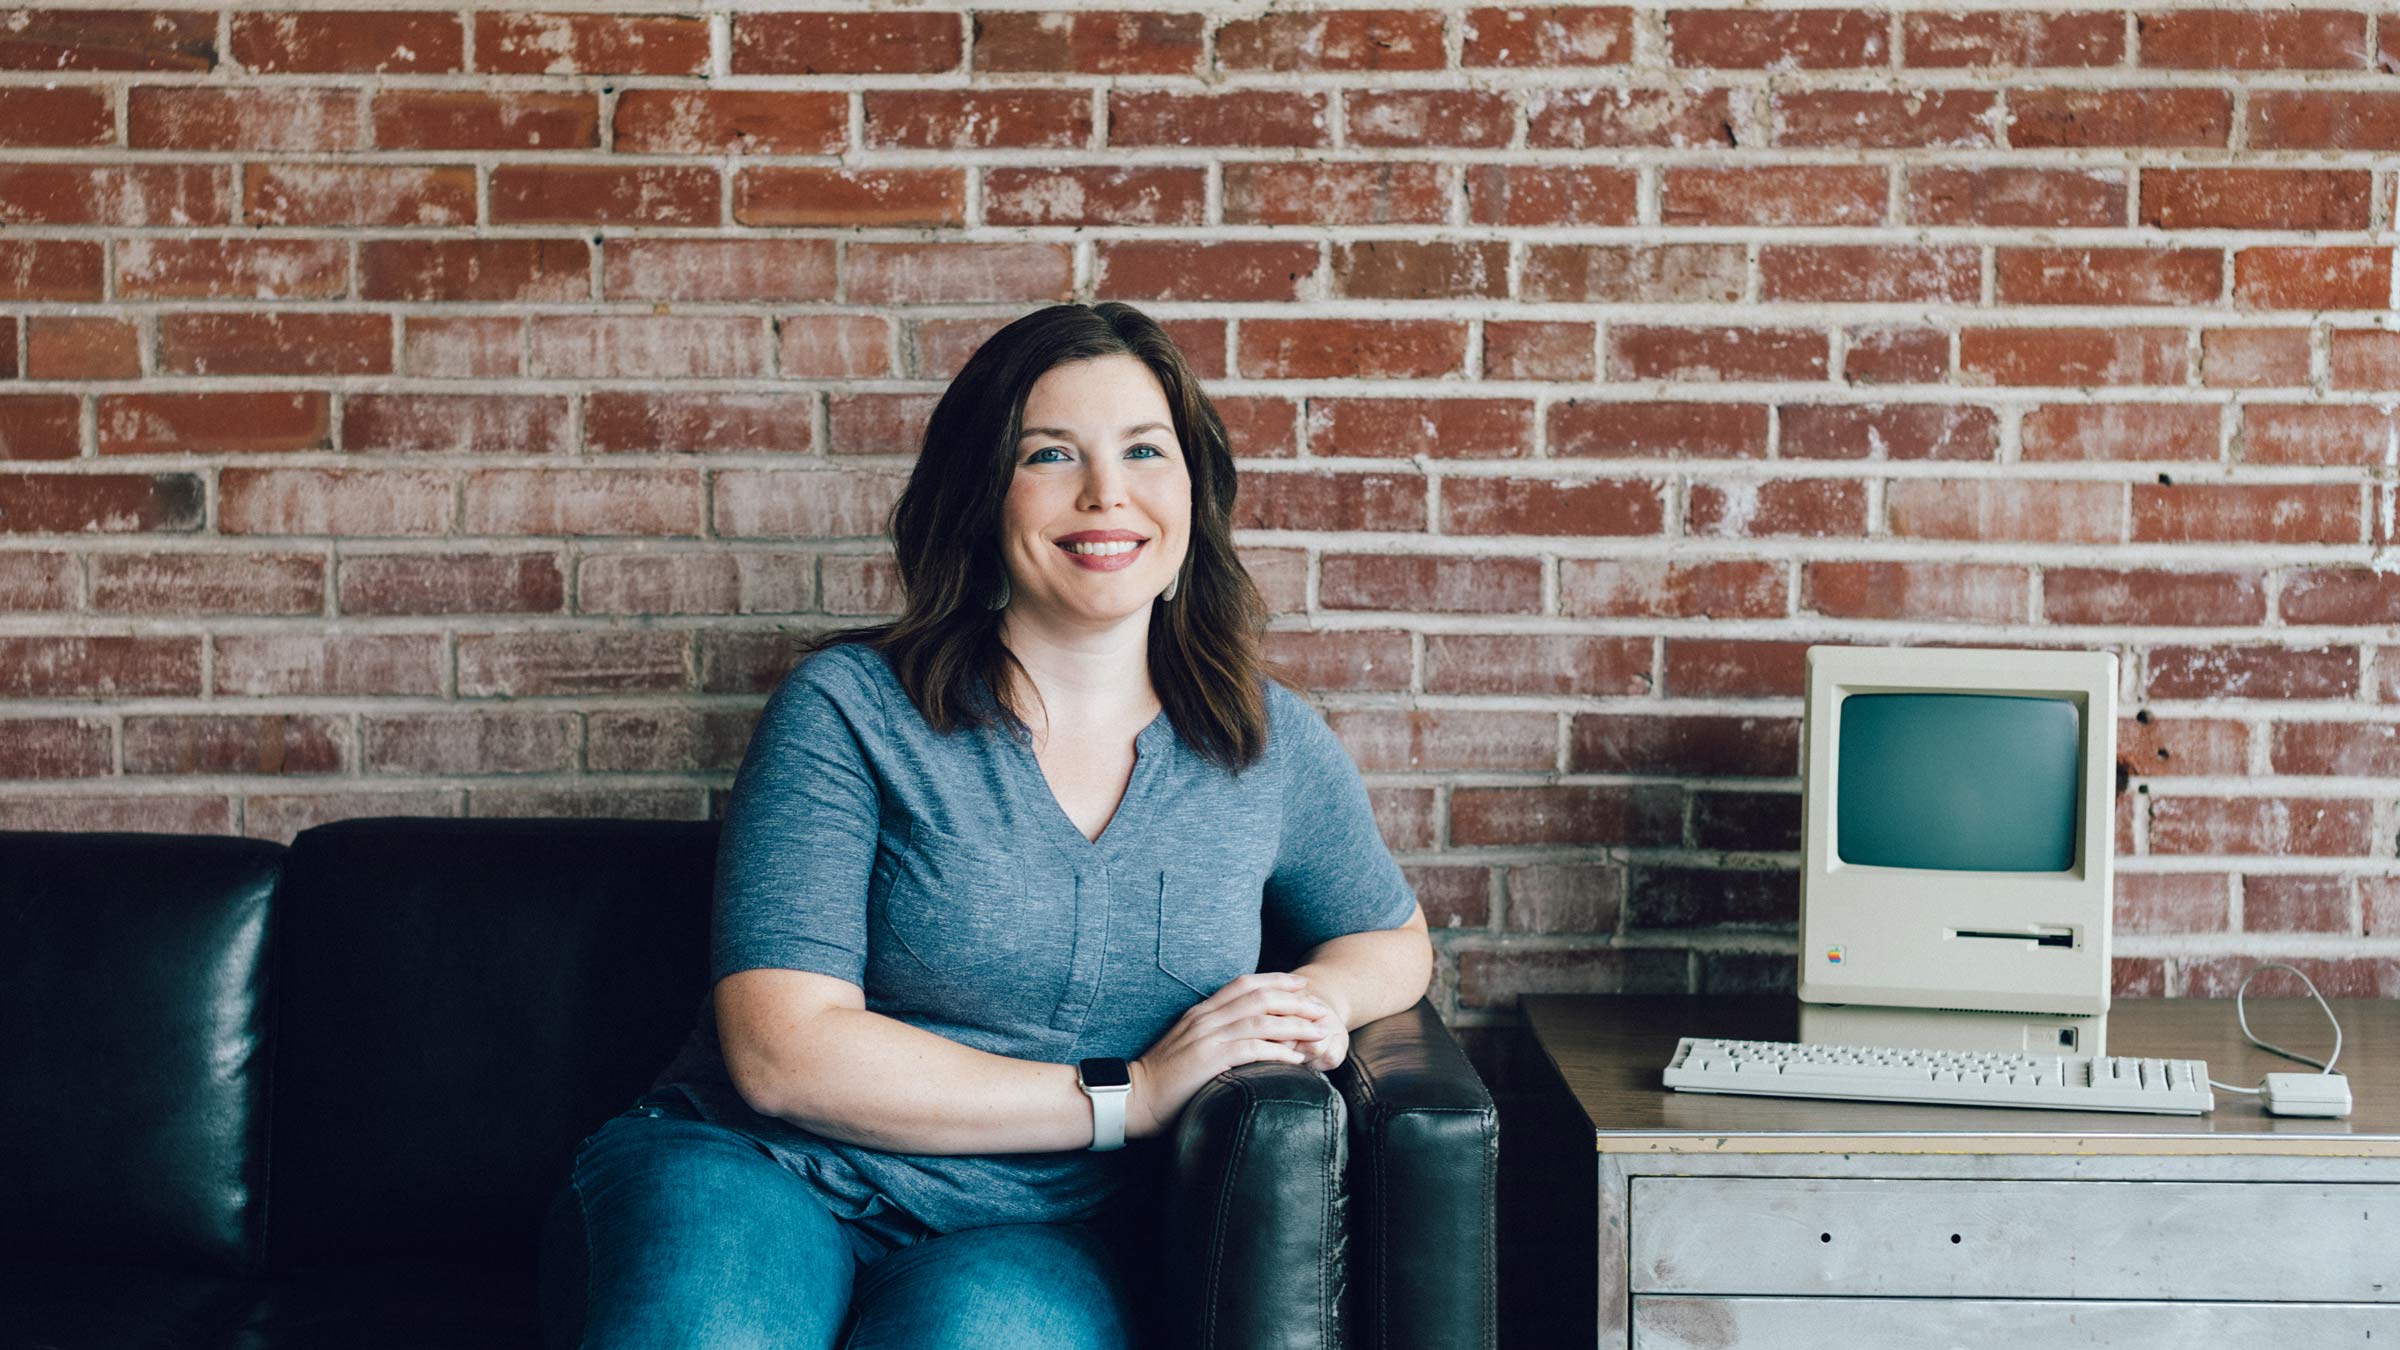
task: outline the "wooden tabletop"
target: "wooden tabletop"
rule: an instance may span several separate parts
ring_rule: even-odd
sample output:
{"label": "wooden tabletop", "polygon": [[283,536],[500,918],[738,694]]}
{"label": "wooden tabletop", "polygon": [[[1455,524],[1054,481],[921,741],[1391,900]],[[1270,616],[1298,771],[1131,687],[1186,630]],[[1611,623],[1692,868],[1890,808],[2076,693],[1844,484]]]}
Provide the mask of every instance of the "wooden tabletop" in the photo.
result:
{"label": "wooden tabletop", "polygon": [[[1601,1151],[2199,1154],[2254,1153],[2330,1156],[2400,1156],[2400,1000],[2328,999],[2342,1029],[2342,1048],[2334,1069],[2348,1077],[2354,1105],[2348,1118],[2268,1117],[2256,1098],[2216,1088],[2214,1112],[2199,1116],[1949,1106],[1735,1096],[1671,1091],[1660,1076],[1681,1036],[1771,1040],[1797,1039],[1797,999],[1790,995],[1698,996],[1528,995],[1522,1003],[1530,1028],[1592,1125]],[[2205,1060],[2215,1081],[2254,1087],[2267,1072],[2316,1073],[2316,1069],[2250,1045],[2237,1022],[2233,1000],[2116,1000],[2109,1011],[2107,1047],[2111,1055]],[[2331,1048],[2333,1031],[2314,999],[2248,999],[2243,1002],[2251,1031],[2263,1041],[2322,1060]]]}

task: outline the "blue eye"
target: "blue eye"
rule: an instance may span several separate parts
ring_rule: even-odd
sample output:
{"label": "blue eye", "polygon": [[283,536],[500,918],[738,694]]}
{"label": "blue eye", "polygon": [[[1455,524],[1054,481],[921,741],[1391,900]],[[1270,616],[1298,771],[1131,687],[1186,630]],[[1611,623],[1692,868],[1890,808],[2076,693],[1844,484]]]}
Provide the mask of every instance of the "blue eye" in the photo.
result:
{"label": "blue eye", "polygon": [[[1061,454],[1069,453],[1061,447],[1044,447],[1027,458],[1026,463],[1059,462],[1042,460],[1041,456],[1054,453]],[[1129,449],[1134,450],[1148,450],[1153,457],[1164,458],[1164,452],[1157,447],[1144,442]]]}

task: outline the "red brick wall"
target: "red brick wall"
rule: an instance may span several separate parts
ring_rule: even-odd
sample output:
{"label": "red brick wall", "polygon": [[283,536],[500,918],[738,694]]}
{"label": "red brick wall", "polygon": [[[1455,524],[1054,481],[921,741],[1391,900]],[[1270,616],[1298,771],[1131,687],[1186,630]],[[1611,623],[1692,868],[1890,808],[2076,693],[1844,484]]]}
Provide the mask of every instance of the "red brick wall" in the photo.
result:
{"label": "red brick wall", "polygon": [[1800,654],[1809,642],[2105,646],[2123,658],[2117,982],[2129,994],[2222,995],[2255,958],[2291,956],[2336,994],[2400,995],[2400,573],[2392,572],[2400,342],[2392,320],[2400,10],[1411,7],[1273,11],[676,10],[0,11],[0,825],[242,832],[271,838],[354,813],[702,815],[715,808],[795,633],[889,611],[894,587],[875,535],[935,394],[986,333],[1055,300],[1128,299],[1166,320],[1222,402],[1244,457],[1243,546],[1276,611],[1275,653],[1299,664],[1370,779],[1387,833],[1440,929],[1444,997],[1462,1025],[1501,1025],[1521,990],[1783,988],[1792,968]]}

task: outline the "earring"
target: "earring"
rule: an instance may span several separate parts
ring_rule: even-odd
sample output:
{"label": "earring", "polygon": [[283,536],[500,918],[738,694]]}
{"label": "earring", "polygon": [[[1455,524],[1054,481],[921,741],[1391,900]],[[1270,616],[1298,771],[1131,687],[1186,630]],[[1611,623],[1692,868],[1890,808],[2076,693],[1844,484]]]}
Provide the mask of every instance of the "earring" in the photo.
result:
{"label": "earring", "polygon": [[997,593],[987,601],[987,608],[996,611],[1005,609],[1011,600],[1011,587],[1005,574],[1001,577]]}
{"label": "earring", "polygon": [[1161,601],[1172,602],[1178,594],[1182,577],[1180,571],[1160,596]]}

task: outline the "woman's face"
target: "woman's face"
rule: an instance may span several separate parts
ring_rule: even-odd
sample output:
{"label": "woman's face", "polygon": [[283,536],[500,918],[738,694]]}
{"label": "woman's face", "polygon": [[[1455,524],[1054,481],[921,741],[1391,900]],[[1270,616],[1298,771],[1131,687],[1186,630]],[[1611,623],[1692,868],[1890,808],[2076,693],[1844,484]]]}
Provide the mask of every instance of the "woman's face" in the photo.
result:
{"label": "woman's face", "polygon": [[[1142,360],[1114,355],[1053,366],[1036,380],[1027,397],[1002,524],[1001,552],[1010,575],[1012,613],[1085,624],[1113,622],[1144,611],[1176,577],[1188,551],[1191,517],[1190,477],[1163,388]],[[1064,546],[1088,536],[1121,538],[1081,557]]]}

